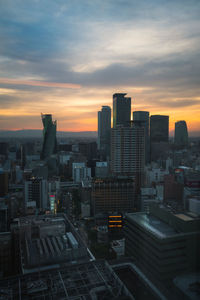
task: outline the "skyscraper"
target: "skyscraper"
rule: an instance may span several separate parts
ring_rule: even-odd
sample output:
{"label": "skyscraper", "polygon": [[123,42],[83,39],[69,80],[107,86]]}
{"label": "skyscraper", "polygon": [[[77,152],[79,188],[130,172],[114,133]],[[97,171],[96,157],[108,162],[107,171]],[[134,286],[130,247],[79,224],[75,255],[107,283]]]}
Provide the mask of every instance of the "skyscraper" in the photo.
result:
{"label": "skyscraper", "polygon": [[150,118],[150,135],[151,143],[154,142],[168,142],[169,136],[169,116],[161,115],[152,115]]}
{"label": "skyscraper", "polygon": [[129,97],[125,97],[126,95],[126,93],[117,93],[113,95],[113,128],[116,128],[118,124],[126,127],[130,126],[131,114],[131,98]]}
{"label": "skyscraper", "polygon": [[136,121],[140,121],[143,126],[144,126],[145,130],[145,162],[148,163],[150,159],[150,146],[149,129],[149,112],[145,111],[134,111],[133,114],[133,120]]}
{"label": "skyscraper", "polygon": [[151,161],[157,161],[159,160],[160,162],[164,160],[168,157],[169,143],[168,145],[169,135],[169,116],[161,115],[152,115],[150,118],[150,145]]}
{"label": "skyscraper", "polygon": [[49,158],[52,154],[56,153],[57,142],[56,139],[56,121],[52,121],[52,115],[50,114],[41,114],[43,125],[44,126],[43,131],[43,144],[41,156],[41,159],[45,159]]}
{"label": "skyscraper", "polygon": [[179,121],[175,123],[175,141],[174,141],[176,145],[180,146],[185,147],[188,145],[188,136],[187,125],[185,121]]}
{"label": "skyscraper", "polygon": [[141,178],[144,171],[145,157],[144,142],[145,144],[144,128],[139,122],[134,125],[134,121],[131,127],[127,127],[119,126],[111,130],[111,170],[114,175],[124,175],[129,176],[137,175]]}
{"label": "skyscraper", "polygon": [[102,106],[101,112],[100,110],[98,113],[98,150],[99,150],[101,155],[106,157],[107,156],[110,154],[110,140],[111,122],[111,108],[108,106]]}

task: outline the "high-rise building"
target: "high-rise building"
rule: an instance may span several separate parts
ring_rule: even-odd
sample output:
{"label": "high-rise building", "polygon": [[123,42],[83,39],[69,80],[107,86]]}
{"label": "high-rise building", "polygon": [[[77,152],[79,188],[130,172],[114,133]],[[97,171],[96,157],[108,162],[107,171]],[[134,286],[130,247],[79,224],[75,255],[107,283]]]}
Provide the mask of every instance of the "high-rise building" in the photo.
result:
{"label": "high-rise building", "polygon": [[185,121],[179,121],[175,123],[175,141],[174,139],[175,144],[179,146],[186,147],[188,144],[188,134],[187,125]]}
{"label": "high-rise building", "polygon": [[25,209],[29,208],[27,207],[32,207],[36,208],[40,210],[45,209],[47,209],[49,205],[47,202],[48,194],[48,189],[47,180],[45,180],[41,178],[36,178],[34,177],[29,180],[30,181],[25,181],[25,190],[24,188],[25,196]]}
{"label": "high-rise building", "polygon": [[144,127],[145,129],[145,163],[148,163],[150,160],[150,145],[149,128],[149,112],[145,111],[134,111],[133,114],[133,121],[140,121]]}
{"label": "high-rise building", "polygon": [[138,174],[142,175],[144,173],[145,157],[145,139],[144,128],[140,122],[133,122],[133,124],[129,127],[117,126],[119,127],[111,129],[111,172],[115,175],[121,175],[132,176]]}
{"label": "high-rise building", "polygon": [[43,144],[41,156],[42,159],[46,159],[50,157],[51,155],[56,153],[57,144],[56,137],[56,121],[52,121],[52,115],[50,114],[43,114],[41,115],[44,128],[43,129]]}
{"label": "high-rise building", "polygon": [[159,161],[157,160],[164,161],[168,156],[168,150],[169,144],[168,146],[169,136],[169,116],[161,115],[152,115],[150,118],[150,145],[151,161]]}
{"label": "high-rise building", "polygon": [[98,150],[99,150],[101,155],[106,157],[110,155],[110,140],[111,122],[111,108],[108,106],[102,106],[101,112],[100,110],[98,113]]}
{"label": "high-rise building", "polygon": [[126,93],[115,93],[113,96],[113,128],[116,128],[118,124],[126,127],[130,126],[131,114],[131,98],[129,97],[125,97],[126,95]]}
{"label": "high-rise building", "polygon": [[151,143],[154,142],[168,142],[169,136],[169,116],[161,115],[152,115],[150,118],[150,133]]}

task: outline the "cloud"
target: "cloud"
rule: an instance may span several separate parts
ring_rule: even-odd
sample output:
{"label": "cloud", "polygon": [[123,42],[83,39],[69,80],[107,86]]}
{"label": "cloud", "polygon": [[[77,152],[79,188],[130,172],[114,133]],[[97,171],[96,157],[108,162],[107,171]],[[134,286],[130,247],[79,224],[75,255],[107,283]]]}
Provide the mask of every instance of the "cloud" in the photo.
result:
{"label": "cloud", "polygon": [[49,87],[66,88],[72,88],[70,89],[76,88],[80,88],[81,86],[77,84],[67,83],[52,82],[38,81],[20,80],[20,79],[2,78],[0,78],[0,84],[18,85],[23,85],[45,87]]}
{"label": "cloud", "polygon": [[182,115],[186,120],[191,120],[192,116],[197,116],[192,126],[197,126],[199,115],[200,76],[200,40],[199,36],[200,20],[200,1],[174,0],[175,1],[152,0],[139,1],[133,0],[78,0],[70,1],[60,0],[54,1],[46,0],[42,1],[32,0],[8,0],[0,4],[0,112],[6,116],[13,116],[13,122],[6,122],[8,127],[14,124],[14,120],[24,126],[26,118],[28,127],[38,128],[38,118],[29,119],[29,115],[39,116],[40,112],[52,112],[62,128],[79,128],[88,126],[88,129],[96,128],[96,114],[103,104],[112,106],[112,93],[117,92],[127,92],[133,99],[132,109],[147,109],[152,113],[168,113],[173,121]]}

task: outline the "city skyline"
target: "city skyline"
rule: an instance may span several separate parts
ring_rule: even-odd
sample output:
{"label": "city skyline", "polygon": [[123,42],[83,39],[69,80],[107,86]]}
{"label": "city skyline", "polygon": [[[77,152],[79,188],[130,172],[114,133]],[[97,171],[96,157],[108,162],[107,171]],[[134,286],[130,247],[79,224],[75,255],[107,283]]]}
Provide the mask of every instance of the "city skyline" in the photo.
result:
{"label": "city skyline", "polygon": [[199,69],[199,23],[200,5],[199,1],[169,1],[165,4],[162,0],[140,1],[78,1],[69,4],[64,1],[11,1],[0,4],[1,45],[0,50],[0,130],[35,129],[42,129],[40,118],[40,112],[53,114],[54,118],[58,120],[58,131],[97,131],[97,111],[103,106],[112,106],[112,94],[117,93],[125,93],[132,98],[132,112],[140,110],[149,111],[151,115],[169,115],[171,136],[174,129],[174,123],[180,120],[186,120],[188,128],[189,135],[199,135],[200,122]]}

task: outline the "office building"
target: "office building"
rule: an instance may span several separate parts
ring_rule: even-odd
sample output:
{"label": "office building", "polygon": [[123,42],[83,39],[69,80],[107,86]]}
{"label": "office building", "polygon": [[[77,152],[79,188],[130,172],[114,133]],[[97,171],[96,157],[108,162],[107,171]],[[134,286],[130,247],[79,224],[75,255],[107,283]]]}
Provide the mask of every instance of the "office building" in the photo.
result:
{"label": "office building", "polygon": [[52,115],[50,114],[43,114],[41,115],[44,128],[43,129],[43,144],[41,156],[41,159],[48,159],[51,155],[56,153],[57,148],[56,133],[56,121],[52,121]]}
{"label": "office building", "polygon": [[150,135],[151,143],[156,142],[168,142],[169,136],[169,116],[161,115],[152,115],[150,118]]}
{"label": "office building", "polygon": [[188,134],[187,125],[185,121],[179,121],[175,123],[175,137],[174,141],[177,146],[187,147],[188,145]]}
{"label": "office building", "polygon": [[27,209],[31,207],[39,210],[43,210],[48,208],[49,207],[48,198],[48,187],[47,180],[45,180],[42,178],[36,178],[34,177],[29,180],[30,181],[25,181],[25,186],[24,190],[25,194],[25,209]]}
{"label": "office building", "polygon": [[140,183],[143,181],[144,174],[145,156],[145,140],[144,127],[137,122],[133,122],[133,124],[129,127],[117,126],[119,127],[111,129],[111,171],[114,175],[137,176]]}
{"label": "office building", "polygon": [[75,183],[79,183],[84,180],[90,179],[91,177],[91,168],[88,168],[85,164],[84,162],[75,162],[77,163],[72,163],[72,174],[73,180]]}
{"label": "office building", "polygon": [[129,97],[125,97],[126,95],[126,93],[117,93],[113,95],[113,128],[115,128],[119,125],[127,127],[130,126],[131,114],[131,98]]}
{"label": "office building", "polygon": [[151,206],[149,214],[142,212],[126,214],[125,237],[125,250],[127,255],[133,257],[142,271],[156,280],[166,284],[167,286],[174,277],[184,273],[197,270],[200,266],[199,254],[200,248],[200,218],[193,217],[191,214],[181,213],[173,213],[167,208],[155,204]]}
{"label": "office building", "polygon": [[159,115],[152,115],[150,118],[150,153],[151,161],[160,161],[161,163],[165,161],[169,155],[169,142],[168,144],[169,136],[169,116]]}
{"label": "office building", "polygon": [[145,163],[148,163],[150,160],[150,145],[149,128],[149,112],[145,111],[134,111],[133,114],[133,121],[140,121],[144,127],[145,129]]}
{"label": "office building", "polygon": [[118,212],[132,212],[138,208],[138,204],[136,200],[136,193],[135,182],[133,178],[123,177],[125,178],[111,178],[99,179],[93,180],[92,185],[92,202],[94,214],[95,215],[99,213]]}
{"label": "office building", "polygon": [[95,142],[91,142],[89,143],[80,143],[78,144],[79,152],[80,153],[86,157],[88,161],[89,160],[92,160],[96,158],[97,156],[97,143]]}
{"label": "office building", "polygon": [[102,106],[101,112],[100,110],[98,113],[98,149],[100,153],[100,155],[106,158],[106,157],[110,155],[110,140],[111,122],[111,108],[108,106]]}
{"label": "office building", "polygon": [[183,204],[183,193],[184,185],[179,182],[177,182],[175,174],[168,174],[164,175],[164,202],[167,203],[173,202],[174,203],[181,204],[179,205]]}
{"label": "office building", "polygon": [[95,173],[95,177],[100,178],[104,178],[108,177],[109,173],[109,167],[108,162],[104,161],[105,162],[96,162]]}

